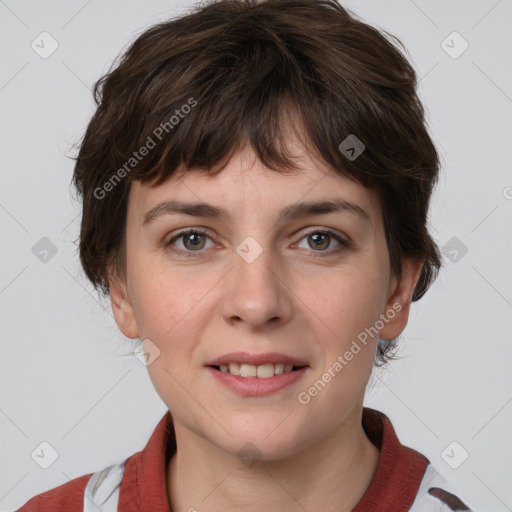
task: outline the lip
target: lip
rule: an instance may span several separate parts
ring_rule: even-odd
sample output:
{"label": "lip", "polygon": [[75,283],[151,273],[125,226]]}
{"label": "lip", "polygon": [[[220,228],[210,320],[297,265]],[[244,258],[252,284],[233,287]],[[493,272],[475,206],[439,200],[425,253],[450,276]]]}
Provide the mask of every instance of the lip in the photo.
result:
{"label": "lip", "polygon": [[[303,377],[309,366],[304,366],[296,370],[279,374],[269,378],[247,377],[236,376],[228,372],[224,372],[208,366],[206,368],[215,379],[232,390],[242,395],[256,397],[269,395],[282,389],[296,382]],[[246,358],[244,362],[248,362]],[[238,362],[232,360],[230,362]]]}
{"label": "lip", "polygon": [[[308,366],[308,362],[284,354],[273,352],[274,353],[252,354],[244,352],[233,352],[221,356],[206,363],[205,366],[219,366],[222,364],[236,363],[241,364],[245,363],[257,366],[267,364],[286,364],[294,366]],[[269,379],[261,379],[265,381]]]}

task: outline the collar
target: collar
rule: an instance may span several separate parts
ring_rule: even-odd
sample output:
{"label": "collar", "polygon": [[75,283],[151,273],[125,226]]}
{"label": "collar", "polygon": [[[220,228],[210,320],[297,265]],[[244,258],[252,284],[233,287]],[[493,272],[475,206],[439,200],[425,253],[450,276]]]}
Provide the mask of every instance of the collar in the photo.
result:
{"label": "collar", "polygon": [[[380,451],[379,461],[374,475],[364,495],[352,512],[407,512],[413,503],[429,461],[426,457],[414,450],[401,444],[388,417],[384,413],[364,406],[362,413],[362,425],[369,439]],[[130,512],[171,512],[167,496],[166,477],[167,462],[176,450],[176,442],[172,417],[168,410],[157,425],[144,450],[135,454],[127,460],[123,479],[120,490],[119,510]]]}
{"label": "collar", "polygon": [[427,458],[415,450],[401,444],[389,419],[384,413],[370,408],[363,408],[362,425],[368,437],[380,450],[379,461],[374,475],[366,492],[352,512],[404,512],[409,511],[417,495],[422,478],[429,463]]}

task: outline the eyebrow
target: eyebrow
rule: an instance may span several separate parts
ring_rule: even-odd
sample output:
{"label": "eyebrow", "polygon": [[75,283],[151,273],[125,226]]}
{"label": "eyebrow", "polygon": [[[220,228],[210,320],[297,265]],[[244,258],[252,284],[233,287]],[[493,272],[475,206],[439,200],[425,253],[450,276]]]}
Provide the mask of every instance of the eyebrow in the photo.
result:
{"label": "eyebrow", "polygon": [[[279,221],[301,218],[311,215],[328,214],[338,212],[346,212],[354,215],[371,224],[370,216],[365,209],[358,205],[347,201],[343,199],[333,199],[320,201],[298,203],[286,206],[279,213]],[[226,210],[213,205],[205,203],[189,203],[177,201],[165,201],[158,204],[150,210],[144,215],[143,226],[147,226],[161,216],[173,214],[183,214],[198,217],[219,219],[223,220],[231,217]]]}

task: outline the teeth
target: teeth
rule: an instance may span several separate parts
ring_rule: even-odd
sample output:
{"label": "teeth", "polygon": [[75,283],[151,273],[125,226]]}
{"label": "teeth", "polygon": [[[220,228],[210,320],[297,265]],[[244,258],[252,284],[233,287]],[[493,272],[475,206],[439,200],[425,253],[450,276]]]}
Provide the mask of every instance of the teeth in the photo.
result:
{"label": "teeth", "polygon": [[289,372],[293,370],[293,365],[287,365],[279,363],[277,364],[270,364],[272,363],[256,366],[257,365],[246,364],[230,363],[229,365],[223,364],[219,365],[220,372],[228,372],[234,375],[244,377],[248,377],[269,378],[283,373],[284,372]]}
{"label": "teeth", "polygon": [[266,365],[261,365],[257,367],[257,377],[262,378],[266,378],[273,377],[274,375],[274,365],[272,364],[264,364]]}
{"label": "teeth", "polygon": [[237,363],[230,363],[228,367],[229,367],[229,371],[231,374],[239,376],[240,374],[240,365]]}
{"label": "teeth", "polygon": [[240,367],[240,376],[243,377],[256,377],[257,375],[257,368],[255,365],[245,364],[241,364]]}
{"label": "teeth", "polygon": [[284,372],[285,365],[283,364],[275,364],[274,367],[274,371],[276,375],[280,374]]}

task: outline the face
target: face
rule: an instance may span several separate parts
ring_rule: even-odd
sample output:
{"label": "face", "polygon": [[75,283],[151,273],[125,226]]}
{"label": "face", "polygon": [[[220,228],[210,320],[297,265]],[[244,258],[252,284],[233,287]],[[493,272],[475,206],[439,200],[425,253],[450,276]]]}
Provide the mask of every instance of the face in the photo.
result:
{"label": "face", "polygon": [[[421,266],[405,260],[403,274],[399,279],[391,274],[379,199],[375,192],[336,174],[303,152],[300,170],[292,175],[281,174],[263,166],[250,150],[239,153],[216,177],[197,170],[174,176],[157,188],[133,182],[128,203],[126,234],[126,281],[116,280],[111,283],[111,298],[115,318],[122,332],[130,338],[140,337],[150,355],[149,375],[160,396],[171,412],[177,428],[234,455],[247,443],[255,444],[264,459],[273,460],[288,456],[323,439],[343,426],[351,415],[360,409],[374,360],[379,335],[387,340],[396,337],[406,325],[410,298]],[[209,207],[178,211],[177,203],[208,203]],[[332,202],[331,207],[307,209],[306,203]]]}

